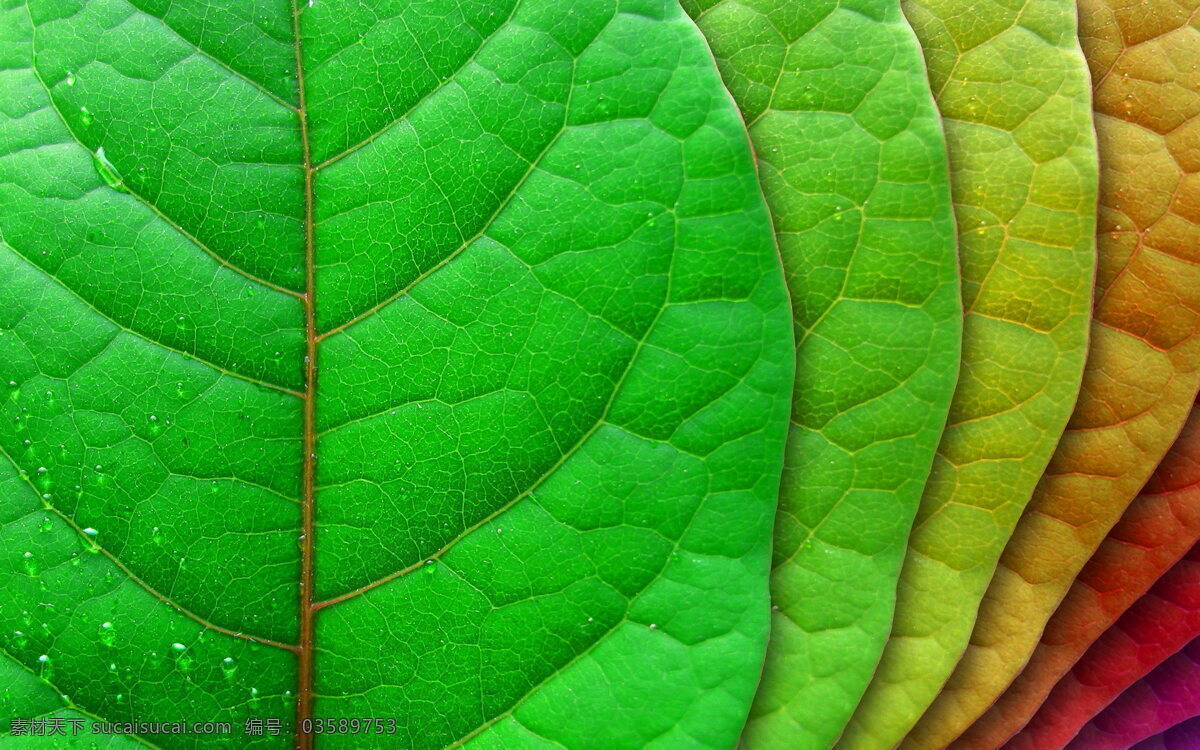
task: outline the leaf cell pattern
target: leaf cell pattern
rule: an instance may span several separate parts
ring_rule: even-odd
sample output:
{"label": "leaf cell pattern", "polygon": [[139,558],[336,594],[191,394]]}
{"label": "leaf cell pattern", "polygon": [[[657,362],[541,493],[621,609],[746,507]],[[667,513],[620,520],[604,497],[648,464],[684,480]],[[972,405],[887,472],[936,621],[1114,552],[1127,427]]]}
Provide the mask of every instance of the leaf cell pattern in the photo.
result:
{"label": "leaf cell pattern", "polygon": [[1042,634],[1041,640],[1022,673],[994,705],[954,744],[966,747],[1000,745],[1029,722],[1058,682],[1103,633],[1200,539],[1200,409],[1194,408],[1179,438],[1158,467],[1153,477],[1084,567]]}
{"label": "leaf cell pattern", "polygon": [[[244,3],[227,0],[5,0],[0,8],[0,364],[8,392],[3,402],[3,648],[14,685],[45,708],[105,718],[398,717],[394,736],[321,736],[319,747],[727,747],[741,731],[770,628],[766,577],[794,363],[787,295],[744,127],[695,25],[666,0],[350,2]],[[157,734],[142,739],[160,747],[228,746],[222,738]],[[242,748],[309,746],[312,735],[244,737]],[[581,701],[592,720],[562,720]]]}
{"label": "leaf cell pattern", "polygon": [[1078,47],[1073,3],[1045,0],[981,6],[956,0],[905,3],[903,9],[921,42],[948,143],[952,192],[958,228],[965,314],[961,373],[948,420],[916,518],[898,588],[895,623],[877,671],[838,747],[850,750],[889,749],[901,742],[937,695],[967,645],[977,609],[1003,547],[1062,433],[1077,395],[1086,351],[1095,251],[1096,154],[1085,63]]}
{"label": "leaf cell pattern", "polygon": [[[1186,0],[0,0],[0,730],[0,748],[631,750],[997,750],[1191,747],[1199,711],[1200,365],[1200,4]],[[68,741],[20,732],[17,720],[229,722],[231,736],[157,730]],[[390,729],[342,735],[306,731],[304,720],[384,717]],[[245,733],[250,718],[280,719],[282,732]]]}
{"label": "leaf cell pattern", "polygon": [[895,0],[795,3],[777,0],[730,0],[684,4],[711,43],[725,80],[747,120],[791,292],[797,344],[797,377],[775,541],[771,646],[742,747],[828,748],[838,737],[866,687],[891,628],[896,583],[907,537],[945,420],[957,376],[961,330],[956,239],[950,201],[945,143],[918,45]]}
{"label": "leaf cell pattern", "polygon": [[1170,0],[1133,4],[1120,0],[1081,0],[1080,33],[1092,76],[1102,169],[1096,295],[1090,349],[1081,392],[1072,419],[1005,552],[981,606],[971,642],[955,673],[917,731],[930,747],[944,745],[987,710],[1028,661],[1046,624],[1075,578],[1167,451],[1186,419],[1200,383],[1200,258],[1195,241],[1199,237],[1195,145],[1188,135],[1199,122],[1200,3]]}
{"label": "leaf cell pattern", "polygon": [[1056,685],[1032,720],[1005,746],[1015,749],[1065,745],[1087,721],[1106,707],[1127,688],[1200,635],[1200,547],[1194,547],[1104,633]]}
{"label": "leaf cell pattern", "polygon": [[1066,746],[1070,750],[1122,750],[1154,736],[1200,714],[1200,642],[1194,641],[1132,686],[1103,712],[1085,726]]}

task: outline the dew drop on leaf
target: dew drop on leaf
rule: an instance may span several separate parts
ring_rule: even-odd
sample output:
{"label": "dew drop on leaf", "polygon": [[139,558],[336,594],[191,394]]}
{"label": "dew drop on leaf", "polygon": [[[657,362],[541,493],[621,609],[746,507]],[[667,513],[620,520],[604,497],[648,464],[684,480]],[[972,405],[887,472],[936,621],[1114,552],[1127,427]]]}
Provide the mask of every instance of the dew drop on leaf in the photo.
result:
{"label": "dew drop on leaf", "polygon": [[50,658],[47,654],[43,654],[38,657],[39,671],[40,676],[47,680],[53,680],[53,669]]}
{"label": "dew drop on leaf", "polygon": [[[93,165],[97,173],[108,187],[112,188],[120,192],[128,192],[128,190],[124,185],[123,181],[116,169],[107,158],[104,152],[104,148],[100,146],[93,155]],[[90,115],[85,122],[90,122]]]}
{"label": "dew drop on leaf", "polygon": [[40,569],[36,559],[32,552],[27,551],[22,554],[22,568],[26,574],[31,577],[35,577],[40,573]]}

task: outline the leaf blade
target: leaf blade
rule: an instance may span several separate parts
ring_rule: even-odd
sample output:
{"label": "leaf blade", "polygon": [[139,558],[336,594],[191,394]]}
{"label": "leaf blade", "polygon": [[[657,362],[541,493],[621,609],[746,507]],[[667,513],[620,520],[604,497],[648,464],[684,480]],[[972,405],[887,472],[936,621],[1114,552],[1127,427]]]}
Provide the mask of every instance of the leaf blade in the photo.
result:
{"label": "leaf blade", "polygon": [[1125,612],[1200,539],[1200,514],[1196,513],[1198,494],[1194,476],[1200,461],[1200,417],[1195,406],[1182,433],[1149,482],[1080,573],[1047,627],[1023,674],[1004,693],[993,707],[964,734],[963,743],[981,742],[998,744],[1012,736],[1035,714],[1057,682],[1108,627]]}
{"label": "leaf blade", "polygon": [[748,121],[758,156],[761,178],[774,218],[792,298],[797,339],[797,383],[778,523],[772,588],[776,609],[764,677],[742,743],[743,747],[828,747],[839,735],[869,681],[890,628],[895,588],[904,546],[956,382],[961,328],[956,252],[944,142],[919,49],[895,2],[808,4],[801,10],[786,2],[727,2],[686,4],[709,40],[725,78]]}
{"label": "leaf blade", "polygon": [[1149,477],[1182,428],[1200,384],[1200,273],[1190,244],[1198,229],[1190,208],[1192,153],[1173,132],[1186,132],[1200,121],[1200,96],[1155,96],[1162,85],[1180,93],[1194,88],[1199,4],[1154,3],[1133,10],[1099,0],[1080,4],[1080,35],[1095,84],[1096,129],[1102,164],[1097,291],[1089,355],[1078,403],[1053,457],[1009,543],[983,601],[973,636],[957,670],[917,731],[927,746],[944,745],[985,712],[1026,665],[1043,630],[1077,575]]}
{"label": "leaf blade", "polygon": [[[508,732],[532,744],[553,736],[569,746],[608,737],[616,747],[682,740],[705,747],[732,743],[748,709],[766,636],[768,547],[793,368],[785,289],[743,128],[694,26],[668,2],[580,3],[564,16],[560,3],[528,0],[509,19],[480,3],[381,4],[388,17],[358,35],[356,5],[326,0],[298,8],[306,105],[227,54],[239,14],[187,14],[199,7],[92,0],[66,12],[54,3],[7,3],[5,62],[3,189],[23,210],[3,217],[4,262],[28,278],[29,297],[13,294],[1,342],[19,393],[4,404],[33,445],[21,448],[18,426],[0,432],[21,466],[45,460],[54,504],[81,486],[63,516],[75,537],[94,527],[107,553],[146,581],[155,614],[180,623],[135,630],[112,613],[120,660],[78,660],[49,648],[63,691],[98,715],[129,716],[131,701],[159,716],[287,717],[305,688],[292,653],[316,650],[316,716],[398,716],[398,735],[322,739],[321,746],[485,744]],[[338,118],[335,90],[349,68],[394,94],[406,70],[361,68],[407,25],[458,44],[461,25],[494,31],[473,36],[480,49],[446,62],[448,80],[388,102],[395,127],[374,108]],[[672,702],[604,726],[554,721],[557,694],[599,667],[609,691],[592,689],[597,708],[673,689]],[[306,511],[315,506],[315,644],[298,625]],[[32,664],[68,618],[50,618],[16,656]],[[145,681],[114,687],[139,652],[159,654]],[[99,147],[129,193],[116,192],[91,165]],[[291,20],[292,9],[261,5],[267,37]],[[15,570],[31,612],[39,601],[38,577]],[[307,159],[303,120],[324,117]],[[353,133],[375,133],[370,142],[335,160]],[[78,639],[105,648],[93,614]],[[400,703],[380,707],[375,699],[403,684]],[[295,738],[266,736],[249,746],[290,746]],[[375,633],[368,629],[381,604],[394,608]],[[316,501],[300,479],[315,463]],[[304,458],[306,423],[318,458]],[[62,443],[62,457],[47,462],[45,446]],[[166,747],[204,744],[155,736]],[[226,680],[223,657],[239,665]]]}
{"label": "leaf blade", "polygon": [[1037,0],[1014,7],[980,9],[957,1],[907,2],[903,7],[923,47],[949,146],[952,188],[958,224],[965,308],[963,371],[912,535],[898,594],[896,622],[879,668],[839,747],[886,748],[899,744],[934,699],[967,644],[977,607],[1003,546],[1061,434],[1077,393],[1086,349],[1094,254],[1095,150],[1084,61],[1077,47],[1073,3]]}

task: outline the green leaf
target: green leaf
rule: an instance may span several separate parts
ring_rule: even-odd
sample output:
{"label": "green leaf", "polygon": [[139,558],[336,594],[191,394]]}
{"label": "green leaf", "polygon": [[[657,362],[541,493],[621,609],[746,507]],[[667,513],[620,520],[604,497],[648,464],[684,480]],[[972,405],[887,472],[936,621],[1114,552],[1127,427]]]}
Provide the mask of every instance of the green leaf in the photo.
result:
{"label": "green leaf", "polygon": [[839,746],[851,748],[895,748],[933,700],[966,648],[980,603],[1005,544],[1061,436],[1077,396],[1086,352],[1095,254],[1097,160],[1087,69],[1077,41],[1075,3],[1068,0],[1022,0],[1013,3],[981,5],[963,0],[909,0],[903,7],[922,45],[947,138],[962,265],[965,316],[962,371],[949,418],[915,524],[899,585],[896,621],[877,672]]}
{"label": "green leaf", "polygon": [[891,628],[896,585],[910,528],[943,426],[957,377],[961,326],[957,254],[944,138],[918,45],[895,0],[793,3],[788,0],[729,0],[685,5],[709,39],[725,79],[749,124],[791,291],[797,342],[797,381],[776,539],[772,594],[777,607],[763,680],[742,743],[746,748],[828,748],[839,736],[867,685]]}
{"label": "green leaf", "polygon": [[[321,735],[319,747],[727,747],[736,740],[753,695],[768,630],[769,535],[779,483],[794,362],[786,291],[745,132],[697,29],[669,0],[476,2],[316,0],[296,9],[264,0],[0,0],[0,382],[8,383],[0,426],[0,642],[24,690],[49,689],[71,709],[113,721],[232,721],[236,737],[146,735],[159,747],[294,747],[293,717],[392,717],[396,734]],[[242,736],[246,717],[283,719],[284,735]]]}

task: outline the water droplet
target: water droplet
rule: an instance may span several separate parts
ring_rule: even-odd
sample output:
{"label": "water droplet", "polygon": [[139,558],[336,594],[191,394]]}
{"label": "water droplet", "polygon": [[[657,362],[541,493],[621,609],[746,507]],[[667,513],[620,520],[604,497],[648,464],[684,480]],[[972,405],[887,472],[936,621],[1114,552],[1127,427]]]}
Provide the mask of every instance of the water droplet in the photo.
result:
{"label": "water droplet", "polygon": [[193,661],[187,654],[187,648],[184,644],[176,642],[171,644],[172,656],[179,667],[182,671],[189,671],[193,665]]}
{"label": "water droplet", "polygon": [[99,639],[102,644],[111,648],[115,643],[115,633],[111,622],[102,622],[99,628]]}
{"label": "water droplet", "polygon": [[98,536],[99,532],[97,529],[90,527],[86,527],[82,529],[82,533],[90,537],[94,537]]}
{"label": "water droplet", "polygon": [[97,150],[93,156],[93,164],[98,174],[107,186],[120,192],[128,192],[117,170],[107,158],[104,153],[104,149],[101,145]]}
{"label": "water droplet", "polygon": [[80,117],[84,126],[90,126],[95,118],[86,106],[80,106]]}
{"label": "water droplet", "polygon": [[39,664],[39,672],[42,677],[47,680],[53,680],[53,670],[50,657],[46,654],[41,654],[37,660]]}
{"label": "water droplet", "polygon": [[22,568],[26,574],[31,577],[39,576],[40,568],[35,557],[32,552],[27,551],[22,554]]}
{"label": "water droplet", "polygon": [[657,630],[658,626],[654,623],[652,623],[648,626],[650,630]]}
{"label": "water droplet", "polygon": [[76,82],[76,78],[75,74],[71,71],[67,69],[65,77],[65,82],[67,86],[74,86]]}
{"label": "water droplet", "polygon": [[53,523],[49,517],[43,517],[42,521],[39,527],[40,532],[45,533],[50,532],[53,528]]}
{"label": "water droplet", "polygon": [[238,668],[235,661],[232,657],[225,657],[221,663],[221,669],[227,679],[231,679]]}

